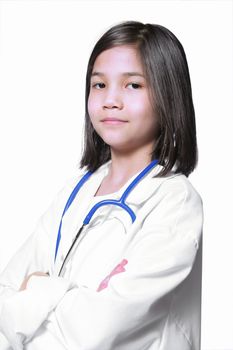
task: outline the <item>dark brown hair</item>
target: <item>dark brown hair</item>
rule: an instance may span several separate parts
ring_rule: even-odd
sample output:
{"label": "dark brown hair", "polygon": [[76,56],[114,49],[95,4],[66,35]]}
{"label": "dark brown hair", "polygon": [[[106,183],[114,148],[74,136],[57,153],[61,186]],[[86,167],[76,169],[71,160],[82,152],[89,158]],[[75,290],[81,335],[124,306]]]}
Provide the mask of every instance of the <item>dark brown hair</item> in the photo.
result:
{"label": "dark brown hair", "polygon": [[145,24],[133,21],[129,21],[118,24],[109,29],[97,42],[91,54],[88,64],[86,76],[85,130],[84,139],[84,147],[80,165],[82,167],[87,166],[87,170],[94,171],[110,159],[110,147],[101,139],[92,126],[88,112],[87,106],[90,89],[90,83],[91,75],[95,61],[100,53],[110,48],[122,45],[135,45],[140,55],[146,78],[150,87],[152,104],[155,112],[155,116],[158,120],[160,129],[159,136],[155,134],[155,147],[150,159],[158,159],[159,164],[163,165],[163,169],[160,175],[165,175],[175,166],[176,172],[182,173],[188,176],[195,168],[197,161],[197,151],[196,134],[195,115],[192,97],[191,85],[188,66],[185,53],[181,44],[174,34],[166,28],[162,26],[153,24]]}

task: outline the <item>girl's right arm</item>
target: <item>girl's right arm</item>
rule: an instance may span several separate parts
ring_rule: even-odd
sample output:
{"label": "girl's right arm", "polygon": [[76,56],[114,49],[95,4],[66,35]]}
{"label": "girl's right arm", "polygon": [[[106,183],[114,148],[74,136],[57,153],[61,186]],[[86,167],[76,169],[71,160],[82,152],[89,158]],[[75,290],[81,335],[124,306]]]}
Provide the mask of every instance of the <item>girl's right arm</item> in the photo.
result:
{"label": "girl's right arm", "polygon": [[[71,183],[59,192],[48,209],[40,219],[34,232],[26,241],[12,258],[4,270],[0,274],[0,318],[5,325],[6,321],[4,315],[3,317],[5,307],[8,303],[12,303],[19,298],[24,300],[29,306],[30,302],[27,298],[27,290],[26,292],[27,283],[33,277],[39,273],[41,279],[41,274],[49,275],[46,274],[51,272],[51,251],[54,251],[54,241],[63,209],[68,196],[74,183]],[[54,290],[52,303],[56,305],[67,289],[69,284],[68,281],[63,281],[59,277],[58,283],[54,282],[57,290]],[[7,342],[0,324],[0,349],[5,350],[12,349]],[[17,313],[16,309],[13,313]],[[45,292],[43,289],[41,293]]]}
{"label": "girl's right arm", "polygon": [[[33,269],[38,269],[40,264],[40,269],[46,268],[47,261],[46,257],[47,255],[45,252],[47,244],[47,238],[42,229],[41,224],[39,224],[35,232],[23,245],[11,260],[7,266],[4,270],[0,275],[0,314],[1,316],[3,306],[5,302],[13,297],[18,293],[24,279]],[[9,344],[4,335],[0,332],[0,350],[8,350],[12,349]],[[41,254],[41,259],[37,259],[39,254]],[[32,256],[35,254],[35,257]]]}
{"label": "girl's right arm", "polygon": [[11,294],[17,292],[20,288],[25,278],[34,272],[38,271],[46,273],[50,272],[51,264],[51,251],[55,251],[55,241],[60,219],[67,199],[73,187],[74,178],[71,183],[59,192],[49,207],[39,220],[35,230],[12,258],[6,267],[0,274],[0,304],[1,306],[1,301],[4,296],[8,297]]}

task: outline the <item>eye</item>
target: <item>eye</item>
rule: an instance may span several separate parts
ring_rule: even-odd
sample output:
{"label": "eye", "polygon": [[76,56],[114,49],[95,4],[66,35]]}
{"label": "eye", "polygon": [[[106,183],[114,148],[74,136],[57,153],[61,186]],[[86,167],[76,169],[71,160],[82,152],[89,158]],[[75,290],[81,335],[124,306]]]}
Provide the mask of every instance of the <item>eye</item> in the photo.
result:
{"label": "eye", "polygon": [[140,84],[136,83],[128,83],[130,84],[126,85],[132,89],[140,89],[142,86]]}
{"label": "eye", "polygon": [[105,85],[104,83],[94,83],[93,82],[92,87],[98,89],[102,89],[106,86]]}

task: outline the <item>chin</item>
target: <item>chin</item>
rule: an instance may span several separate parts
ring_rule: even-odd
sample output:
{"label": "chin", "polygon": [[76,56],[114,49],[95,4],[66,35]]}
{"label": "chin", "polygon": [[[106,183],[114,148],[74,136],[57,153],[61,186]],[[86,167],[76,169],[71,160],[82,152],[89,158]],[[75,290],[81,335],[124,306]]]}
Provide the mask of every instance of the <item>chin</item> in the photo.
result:
{"label": "chin", "polygon": [[125,141],[108,137],[104,138],[102,138],[106,144],[108,144],[111,148],[118,149],[118,148],[121,149],[128,148],[131,143],[129,142],[125,142]]}

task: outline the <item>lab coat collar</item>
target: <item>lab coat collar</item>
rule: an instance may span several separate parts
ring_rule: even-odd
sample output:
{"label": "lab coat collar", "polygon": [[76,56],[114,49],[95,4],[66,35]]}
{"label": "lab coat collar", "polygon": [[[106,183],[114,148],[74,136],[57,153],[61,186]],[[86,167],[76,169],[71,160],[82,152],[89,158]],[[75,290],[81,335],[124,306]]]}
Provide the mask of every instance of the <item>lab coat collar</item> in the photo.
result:
{"label": "lab coat collar", "polygon": [[[178,175],[174,170],[170,171],[167,175],[163,176],[158,175],[164,167],[158,164],[143,178],[129,194],[126,200],[126,203],[133,204],[137,205],[142,204],[149,199],[161,184],[168,179]],[[103,179],[108,173],[112,161],[110,161],[103,165],[92,175],[93,179],[93,183],[92,187],[93,195],[94,196],[100,185]],[[129,185],[137,176],[142,170],[142,169],[129,179],[125,185],[121,187],[118,191],[112,194],[114,199],[120,199],[120,198],[126,189]],[[109,194],[107,198],[111,198],[111,194]],[[101,200],[102,195],[99,199]]]}

